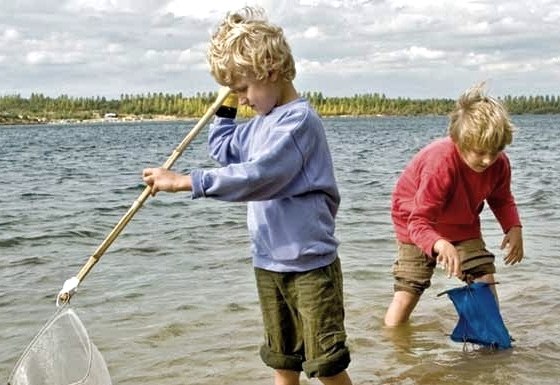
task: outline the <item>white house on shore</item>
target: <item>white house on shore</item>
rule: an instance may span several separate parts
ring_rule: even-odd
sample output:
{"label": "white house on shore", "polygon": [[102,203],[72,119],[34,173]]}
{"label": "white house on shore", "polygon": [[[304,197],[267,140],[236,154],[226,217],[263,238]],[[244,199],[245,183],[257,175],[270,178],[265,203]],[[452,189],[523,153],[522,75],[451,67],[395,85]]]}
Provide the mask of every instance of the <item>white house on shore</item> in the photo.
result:
{"label": "white house on shore", "polygon": [[118,116],[118,114],[113,112],[107,112],[109,113],[105,113],[103,118],[108,121],[115,120],[117,120]]}

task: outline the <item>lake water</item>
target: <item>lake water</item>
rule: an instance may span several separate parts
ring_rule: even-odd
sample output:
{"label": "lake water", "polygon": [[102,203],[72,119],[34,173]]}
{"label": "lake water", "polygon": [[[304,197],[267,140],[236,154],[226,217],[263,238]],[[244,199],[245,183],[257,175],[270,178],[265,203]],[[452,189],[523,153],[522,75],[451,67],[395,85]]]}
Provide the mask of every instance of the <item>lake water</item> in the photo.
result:
{"label": "lake water", "polygon": [[[543,385],[560,383],[559,231],[560,227],[560,116],[513,116],[518,129],[512,146],[507,150],[513,165],[513,188],[523,221],[526,257],[520,265],[506,267],[498,257],[497,275],[503,318],[515,341],[513,350],[497,353],[462,351],[463,346],[448,339],[458,317],[449,299],[437,293],[462,284],[438,271],[417,308],[409,326],[393,331],[383,328],[383,314],[392,297],[391,267],[395,250],[389,211],[390,194],[397,176],[411,156],[431,140],[446,133],[446,117],[396,117],[325,119],[325,124],[334,159],[342,200],[336,227],[345,281],[348,342],[353,357],[349,372],[355,384],[464,384]],[[174,384],[271,384],[272,371],[261,363],[258,353],[262,328],[245,227],[245,205],[206,200],[191,200],[188,195],[161,194],[149,199],[80,286],[71,303],[106,360],[115,384],[169,385]],[[0,127],[0,165],[2,186],[0,193],[0,381],[6,381],[21,351],[55,310],[54,300],[64,281],[76,273],[142,191],[141,169],[162,164],[195,121],[163,123],[120,123]],[[205,131],[185,152],[173,169],[186,171],[194,167],[210,167],[215,164],[206,156]],[[483,214],[483,231],[489,248],[500,256],[501,231],[486,208]],[[303,379],[302,384],[314,384],[318,381]]]}

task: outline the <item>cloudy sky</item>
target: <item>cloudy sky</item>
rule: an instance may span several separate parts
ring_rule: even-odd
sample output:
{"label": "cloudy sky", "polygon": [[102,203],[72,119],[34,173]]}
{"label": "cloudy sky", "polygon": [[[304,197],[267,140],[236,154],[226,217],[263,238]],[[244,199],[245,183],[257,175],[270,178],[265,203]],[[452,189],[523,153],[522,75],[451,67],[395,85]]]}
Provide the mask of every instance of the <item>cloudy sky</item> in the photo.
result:
{"label": "cloudy sky", "polygon": [[456,97],[473,83],[486,79],[492,95],[560,95],[560,2],[556,0],[479,0],[264,0],[258,1],[214,0],[0,0],[0,95],[17,94],[27,97],[34,91],[51,96],[104,96],[117,99],[123,93],[136,94],[155,92],[192,94],[218,89],[208,71],[205,54],[211,33],[227,11],[254,4],[264,6],[271,21],[283,27],[295,57],[297,69],[296,86],[299,91],[319,91],[328,96],[348,96],[356,94],[379,92],[391,97],[425,98],[430,97]]}

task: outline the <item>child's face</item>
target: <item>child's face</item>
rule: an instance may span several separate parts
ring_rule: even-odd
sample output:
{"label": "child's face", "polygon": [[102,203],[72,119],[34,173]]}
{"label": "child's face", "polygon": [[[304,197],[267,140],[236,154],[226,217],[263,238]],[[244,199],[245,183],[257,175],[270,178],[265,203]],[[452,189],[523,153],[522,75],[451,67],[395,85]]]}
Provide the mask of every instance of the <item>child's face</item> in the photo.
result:
{"label": "child's face", "polygon": [[494,163],[497,159],[500,153],[501,152],[490,152],[485,150],[473,149],[459,151],[465,163],[474,171],[480,173],[484,171]]}
{"label": "child's face", "polygon": [[257,80],[253,78],[246,78],[241,80],[230,86],[231,90],[237,93],[240,104],[250,106],[258,115],[267,115],[273,108],[279,104],[280,92],[278,84],[273,75],[268,78],[263,80]]}

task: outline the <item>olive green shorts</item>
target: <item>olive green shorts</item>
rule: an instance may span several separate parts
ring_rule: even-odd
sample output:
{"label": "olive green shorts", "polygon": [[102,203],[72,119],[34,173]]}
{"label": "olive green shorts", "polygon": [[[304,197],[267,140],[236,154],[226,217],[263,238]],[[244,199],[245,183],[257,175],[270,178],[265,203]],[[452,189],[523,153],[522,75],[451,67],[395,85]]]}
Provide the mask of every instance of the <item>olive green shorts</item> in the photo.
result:
{"label": "olive green shorts", "polygon": [[265,341],[260,350],[260,355],[264,363],[270,367],[281,370],[304,371],[308,377],[328,377],[336,375],[349,367],[350,355],[346,343],[346,335],[344,325],[343,288],[340,260],[337,258],[331,265],[307,272],[279,273],[255,268],[255,273],[265,332]]}
{"label": "olive green shorts", "polygon": [[[430,286],[433,273],[436,266],[436,259],[432,257],[427,256],[420,248],[413,244],[397,242],[398,248],[398,254],[397,259],[393,265],[393,274],[395,278],[394,291],[406,291],[420,295]],[[495,273],[494,255],[486,250],[484,241],[481,239],[473,239],[454,243],[461,260],[461,269],[463,274],[459,278],[464,281],[475,279],[483,275]]]}

